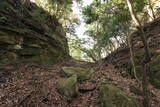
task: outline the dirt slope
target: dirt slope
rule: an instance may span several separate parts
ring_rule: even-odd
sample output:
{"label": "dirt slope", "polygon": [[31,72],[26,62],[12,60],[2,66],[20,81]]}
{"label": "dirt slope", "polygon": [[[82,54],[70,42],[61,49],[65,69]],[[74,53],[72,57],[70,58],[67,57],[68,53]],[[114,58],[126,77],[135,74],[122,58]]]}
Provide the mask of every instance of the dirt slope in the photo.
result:
{"label": "dirt slope", "polygon": [[[66,62],[60,63],[56,65],[48,67],[49,66],[40,66],[36,64],[23,64],[16,66],[10,65],[0,69],[0,106],[3,107],[29,107],[33,106],[40,107],[98,107],[99,105],[99,91],[98,86],[102,85],[103,84],[107,84],[115,86],[120,88],[128,94],[133,96],[137,98],[137,99],[141,101],[142,97],[131,92],[130,91],[130,86],[138,86],[138,83],[133,79],[129,78],[125,78],[120,75],[117,69],[115,69],[113,65],[109,64],[102,65],[104,66],[100,68],[97,65],[91,64],[84,62],[79,62],[71,60]],[[58,71],[60,70],[62,66],[80,66],[89,68],[90,67],[95,69],[96,71],[96,75],[92,78],[79,84],[78,83],[78,87],[83,90],[79,90],[80,94],[75,98],[71,102],[67,97],[63,96],[57,92],[57,83],[61,78]],[[152,91],[153,95],[152,99],[151,99],[153,107],[158,107],[160,106],[159,101],[160,103],[160,90],[153,89],[151,85],[150,87],[151,91]]]}

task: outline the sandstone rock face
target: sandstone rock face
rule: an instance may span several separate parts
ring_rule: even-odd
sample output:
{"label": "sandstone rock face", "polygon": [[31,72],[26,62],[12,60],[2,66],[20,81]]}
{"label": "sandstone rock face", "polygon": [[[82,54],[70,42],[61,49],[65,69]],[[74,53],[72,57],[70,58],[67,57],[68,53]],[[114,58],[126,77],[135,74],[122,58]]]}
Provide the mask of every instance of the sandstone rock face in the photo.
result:
{"label": "sandstone rock face", "polygon": [[58,22],[56,18],[34,4],[29,2],[23,3],[21,3],[21,0],[1,0],[0,3],[0,63],[1,65],[9,63],[16,61],[23,62],[36,62],[44,64],[51,64],[59,62],[69,57],[67,41],[65,37],[65,32],[64,32],[62,27]]}

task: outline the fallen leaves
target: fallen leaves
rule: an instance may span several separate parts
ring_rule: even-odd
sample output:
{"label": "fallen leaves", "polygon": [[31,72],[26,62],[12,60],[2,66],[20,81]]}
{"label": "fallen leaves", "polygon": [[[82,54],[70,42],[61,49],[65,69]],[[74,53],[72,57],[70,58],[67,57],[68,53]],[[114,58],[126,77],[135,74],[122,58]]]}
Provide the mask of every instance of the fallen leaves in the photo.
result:
{"label": "fallen leaves", "polygon": [[[94,69],[97,71],[94,77],[78,84],[80,94],[70,102],[65,96],[63,96],[57,92],[57,82],[61,78],[58,72],[64,64],[58,64],[50,67],[46,66],[42,66],[35,64],[23,64],[25,65],[20,65],[15,68],[14,67],[14,71],[10,71],[4,72],[3,70],[0,74],[0,81],[2,77],[5,81],[0,83],[0,106],[17,106],[22,105],[20,106],[28,107],[34,105],[36,105],[44,107],[52,106],[50,107],[70,107],[68,106],[77,107],[95,107],[99,106],[99,93],[98,86],[104,84],[102,85],[107,84],[114,85],[120,88],[128,94],[129,94],[135,97],[140,100],[142,100],[142,97],[131,92],[130,91],[130,87],[131,85],[138,86],[138,84],[135,79],[132,79],[128,77],[122,77],[118,71],[119,70],[115,69],[113,65],[107,64],[109,66],[103,66],[100,72],[96,65],[94,65]],[[160,100],[159,95],[160,97],[160,90],[156,89],[151,86],[149,87],[154,96],[151,100],[152,106],[155,107],[159,104]],[[93,64],[88,64],[81,62],[78,62],[77,65],[82,64],[81,66],[87,65],[88,67],[92,67],[93,69]],[[72,65],[77,62],[71,61],[70,63],[67,63],[67,67]]]}

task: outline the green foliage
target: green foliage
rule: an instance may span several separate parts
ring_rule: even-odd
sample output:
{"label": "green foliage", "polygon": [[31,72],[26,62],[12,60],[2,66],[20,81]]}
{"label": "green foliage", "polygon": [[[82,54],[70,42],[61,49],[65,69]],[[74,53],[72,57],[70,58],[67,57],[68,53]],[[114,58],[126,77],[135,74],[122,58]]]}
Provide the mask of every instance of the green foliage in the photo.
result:
{"label": "green foliage", "polygon": [[90,49],[85,47],[84,44],[86,44],[87,41],[82,40],[77,37],[72,35],[73,36],[68,37],[69,43],[68,41],[69,45],[70,55],[74,58],[78,60],[82,60],[82,59],[90,62],[92,61],[96,61],[95,58],[96,60],[96,56],[93,54],[97,52],[93,52],[96,50]]}
{"label": "green foliage", "polygon": [[47,14],[43,13],[45,14],[42,13],[44,12],[39,9],[34,9],[32,13],[32,17],[33,15],[35,19],[41,22],[44,22],[45,20],[45,23],[48,21],[46,20],[47,18]]}
{"label": "green foliage", "polygon": [[[85,22],[88,24],[92,24],[91,23],[98,20],[99,16],[97,12],[95,12],[96,10],[94,9],[98,7],[94,7],[94,5],[99,6],[97,4],[93,4],[93,5],[88,6],[83,9],[83,15],[87,17],[83,17],[85,18]],[[96,3],[95,1],[94,3]]]}
{"label": "green foliage", "polygon": [[[101,59],[105,52],[105,54],[107,54],[111,52],[120,46],[120,44],[127,44],[126,40],[127,36],[130,32],[132,32],[133,27],[131,27],[133,23],[132,19],[129,12],[128,7],[126,4],[125,0],[104,0],[106,1],[98,0],[94,0],[91,4],[86,6],[82,8],[82,12],[83,18],[86,24],[88,29],[85,33],[87,35],[92,39],[94,40],[93,46],[92,47],[88,49],[84,46],[87,42],[79,39],[80,38],[75,37],[74,40],[70,40],[74,38],[69,38],[69,39],[70,53],[77,59],[83,59],[82,56],[93,60],[97,60]],[[72,6],[74,1],[79,2],[82,0],[48,0],[47,4],[44,3],[42,7],[43,7],[47,10],[58,19],[59,19],[59,22],[63,24],[65,28],[65,31],[70,35],[75,36],[75,30],[76,28],[80,23],[79,19],[75,17],[71,17],[72,10]],[[144,15],[146,15],[146,9],[144,12],[145,7],[148,5],[147,0],[132,0],[132,3],[135,10],[138,15],[138,17],[143,18]],[[46,19],[46,16],[40,16],[42,15],[36,12],[35,12],[37,19],[42,20]],[[40,1],[44,1],[46,0],[42,0]],[[41,0],[36,0],[39,1]]]}
{"label": "green foliage", "polygon": [[[68,25],[64,27],[67,29],[71,22],[75,23],[75,19],[77,19],[70,16],[73,11],[72,10],[72,5],[74,0],[37,0],[35,1],[36,3],[37,4],[49,12],[49,13],[57,18],[61,24],[63,24]],[[78,2],[79,2],[79,0],[75,0]],[[41,14],[39,17],[36,18],[40,18]],[[41,12],[36,13],[38,14]]]}
{"label": "green foliage", "polygon": [[[86,31],[86,34],[92,38],[93,38],[94,41],[96,41],[95,46],[99,46],[98,47],[100,50],[99,51],[105,50],[107,53],[117,48],[121,44],[127,44],[126,38],[129,33],[132,32],[133,26],[132,28],[133,21],[130,15],[130,13],[126,4],[125,0],[119,0],[101,1],[97,1],[95,0],[91,5],[84,7],[82,11],[84,20],[85,20],[86,24],[88,24],[88,31]],[[135,10],[136,14],[138,14],[138,17],[143,18],[143,16],[146,17],[148,17],[145,12],[147,10],[144,10],[148,4],[146,0],[132,0],[132,4]]]}
{"label": "green foliage", "polygon": [[147,5],[147,1],[145,0],[133,0],[132,4],[133,2],[133,6],[136,12],[142,12],[143,8]]}
{"label": "green foliage", "polygon": [[[112,0],[114,1],[102,2],[98,1],[94,1],[91,5],[84,7],[82,12],[86,23],[89,27],[88,31],[86,31],[86,34],[93,38],[94,41],[96,41],[95,43],[94,50],[97,49],[98,49],[97,54],[101,54],[102,54],[102,50],[110,51],[114,48],[115,42],[114,42],[116,37],[117,40],[117,38],[116,36],[124,35],[124,33],[130,29],[129,25],[130,25],[131,18],[128,10],[125,5],[125,2],[122,0]],[[98,55],[100,56],[102,55]]]}

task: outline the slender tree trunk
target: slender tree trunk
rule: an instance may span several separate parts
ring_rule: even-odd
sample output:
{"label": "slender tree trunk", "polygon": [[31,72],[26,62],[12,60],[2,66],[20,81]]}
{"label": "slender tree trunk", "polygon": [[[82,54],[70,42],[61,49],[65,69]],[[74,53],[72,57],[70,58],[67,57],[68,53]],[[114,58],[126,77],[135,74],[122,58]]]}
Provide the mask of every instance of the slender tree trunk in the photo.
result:
{"label": "slender tree trunk", "polygon": [[138,26],[140,23],[137,16],[134,11],[132,5],[131,0],[126,0],[127,2],[127,3],[130,13],[131,16],[136,25]]}
{"label": "slender tree trunk", "polygon": [[150,102],[150,96],[148,87],[149,83],[148,80],[149,82],[148,78],[147,73],[149,69],[149,63],[145,64],[142,68],[143,74],[142,86],[143,90],[143,98],[144,98],[143,102],[143,106],[146,107],[151,107]]}
{"label": "slender tree trunk", "polygon": [[134,11],[130,0],[126,0],[129,8],[130,13],[132,17],[132,18],[136,24],[136,25],[139,31],[140,30],[142,34],[141,36],[140,34],[141,38],[142,42],[143,42],[146,55],[146,62],[150,62],[151,60],[149,49],[148,43],[147,42],[145,33],[139,20],[135,12]]}
{"label": "slender tree trunk", "polygon": [[138,29],[139,30],[140,30],[142,34],[141,37],[142,42],[143,42],[146,55],[146,58],[149,63],[151,60],[150,56],[149,47],[147,42],[145,33],[139,20],[136,14],[133,9],[131,2],[131,0],[126,0],[128,5],[131,16],[135,23]]}
{"label": "slender tree trunk", "polygon": [[137,76],[136,67],[136,65],[134,59],[133,47],[131,43],[131,35],[127,32],[126,36],[129,48],[130,52],[130,58],[133,70],[134,76],[139,83],[140,83],[140,81]]}
{"label": "slender tree trunk", "polygon": [[131,16],[134,21],[136,24],[137,27],[138,25],[140,32],[141,30],[142,36],[141,34],[141,39],[144,45],[146,56],[147,61],[150,62],[151,60],[150,56],[149,47],[147,42],[145,33],[139,20],[135,12],[134,11],[130,0],[127,0],[127,2]]}
{"label": "slender tree trunk", "polygon": [[143,68],[144,66],[143,73],[143,79],[142,83],[143,91],[143,96],[144,100],[143,101],[144,107],[150,107],[150,105],[148,93],[148,81],[147,76],[148,78],[147,74],[148,70],[146,67],[146,66],[151,60],[149,49],[148,43],[147,42],[145,33],[140,22],[140,21],[137,16],[134,10],[132,5],[131,0],[126,0],[127,2],[127,3],[131,16],[135,23],[138,29],[138,26],[141,33],[141,39],[144,45],[145,53],[146,57],[145,58],[145,62]]}
{"label": "slender tree trunk", "polygon": [[150,51],[149,50],[149,46],[147,42],[146,35],[141,25],[139,28],[140,32],[141,30],[142,36],[141,34],[141,39],[143,43],[146,56],[146,63],[149,63],[151,60]]}
{"label": "slender tree trunk", "polygon": [[96,58],[92,55],[88,56],[95,62],[97,62]]}
{"label": "slender tree trunk", "polygon": [[157,18],[156,17],[151,3],[151,0],[148,0],[149,7],[151,12],[151,16],[153,20]]}

